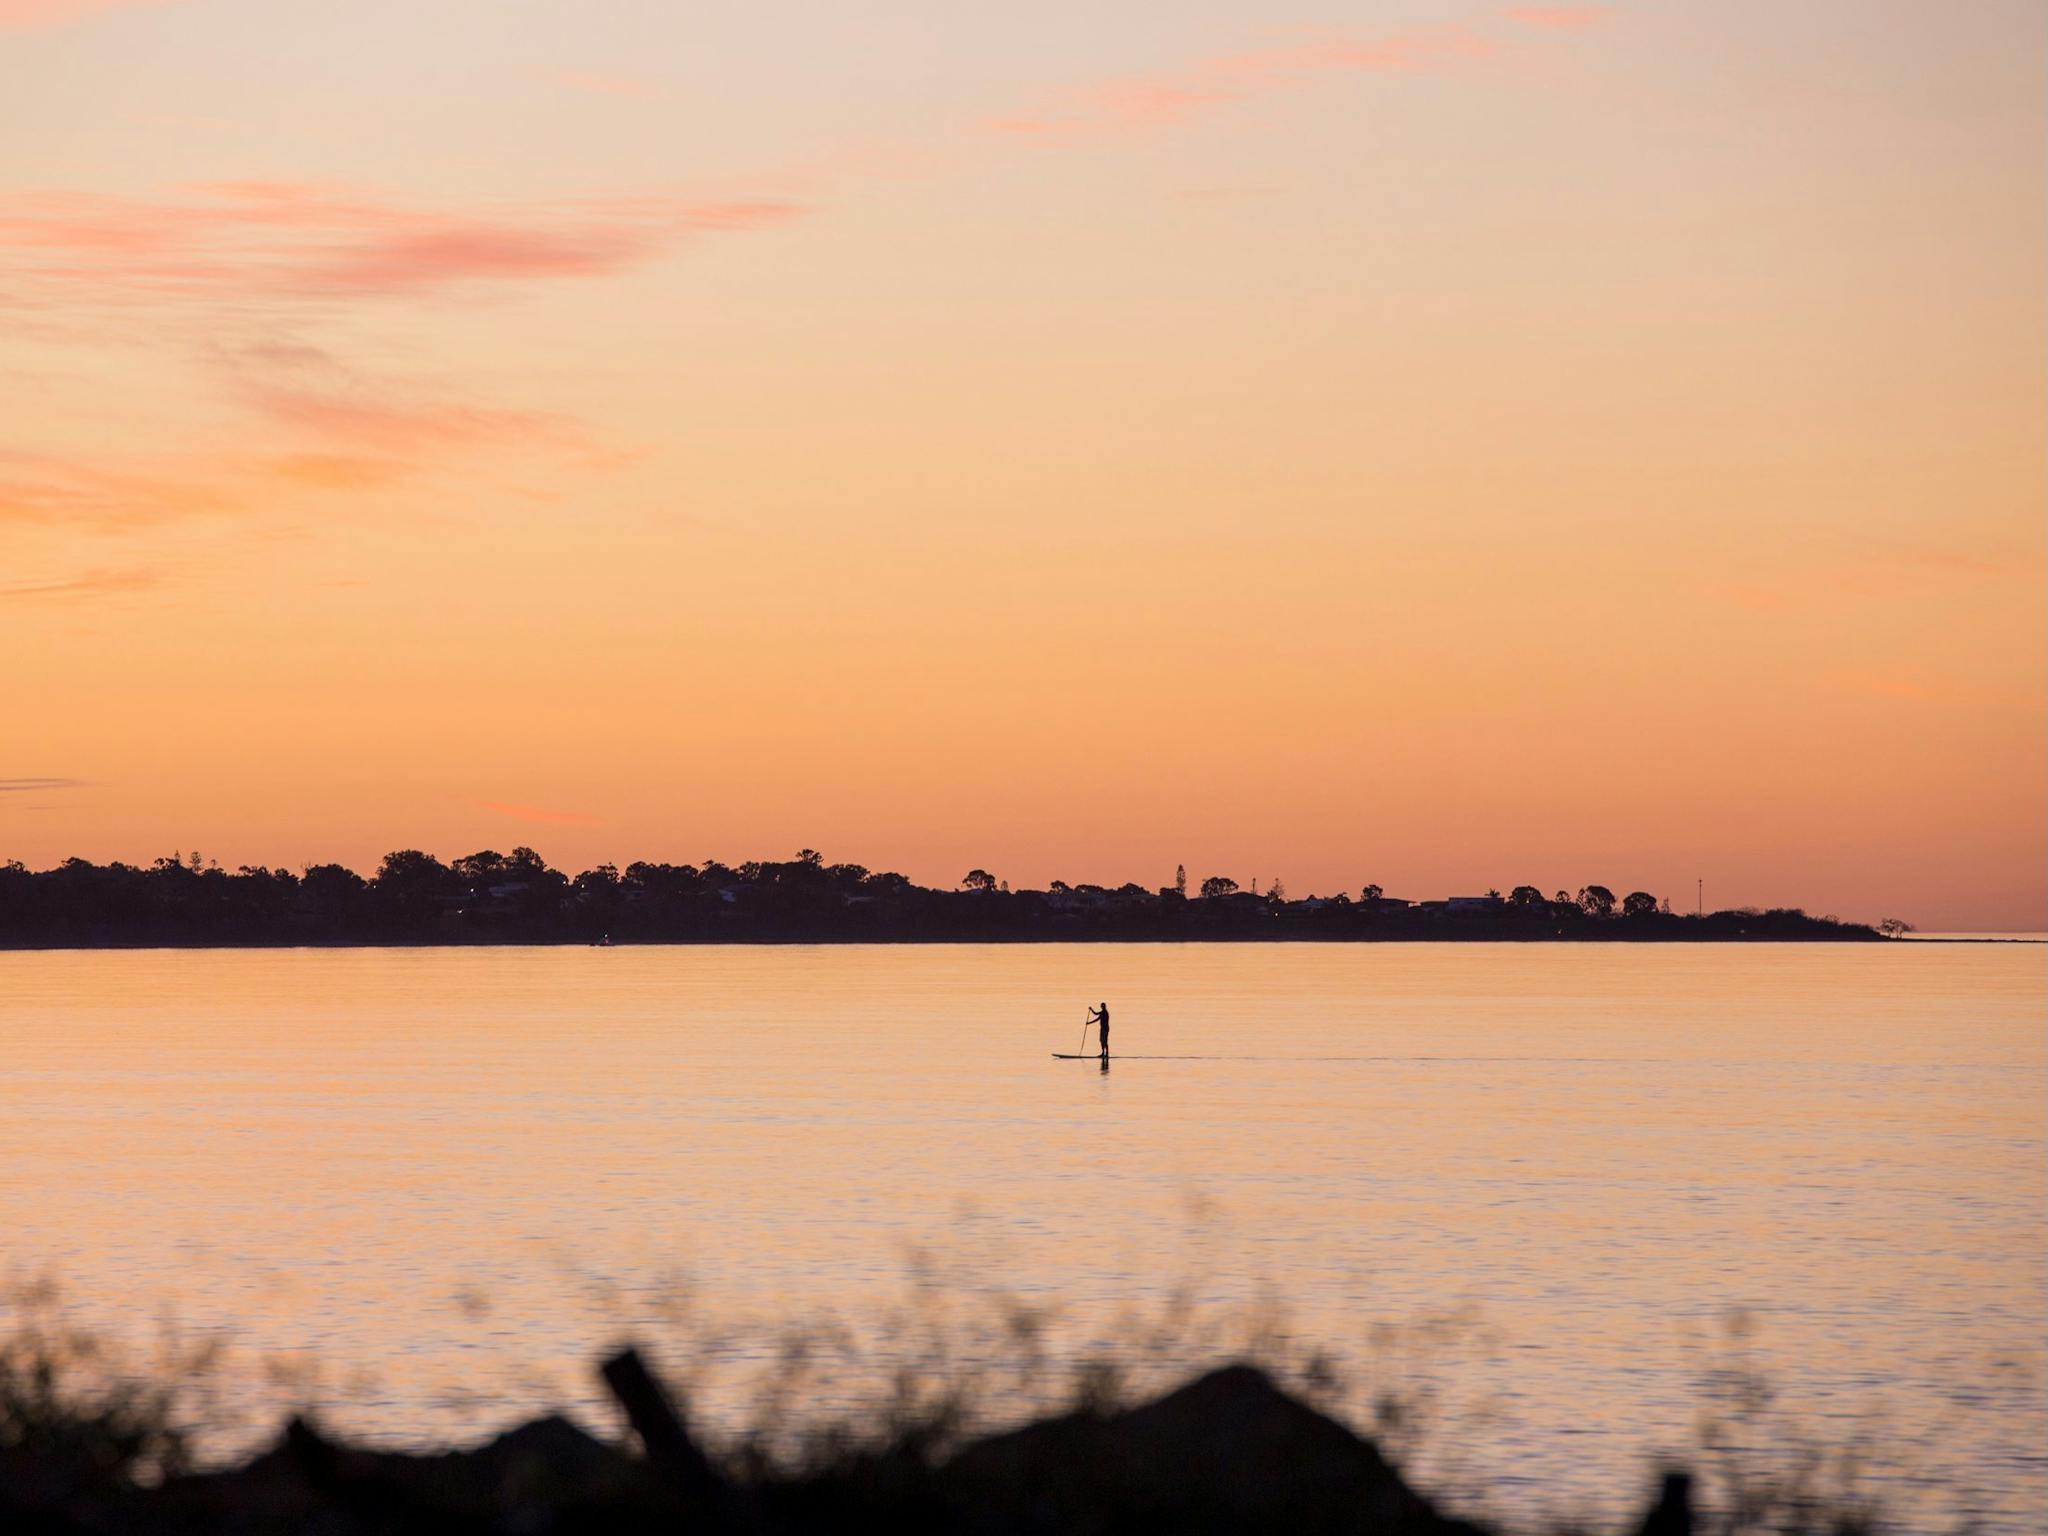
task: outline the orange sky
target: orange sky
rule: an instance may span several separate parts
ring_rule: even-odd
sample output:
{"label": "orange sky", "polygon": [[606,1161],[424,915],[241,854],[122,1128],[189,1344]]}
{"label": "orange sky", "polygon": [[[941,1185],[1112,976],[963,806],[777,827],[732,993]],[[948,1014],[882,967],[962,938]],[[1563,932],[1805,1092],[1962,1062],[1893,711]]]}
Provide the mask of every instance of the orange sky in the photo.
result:
{"label": "orange sky", "polygon": [[788,855],[799,846],[945,883],[977,864],[1017,881],[1279,875],[1296,894],[1378,883],[1415,897],[1522,882],[1691,894],[1951,928],[2048,927],[2043,297],[2048,21],[2035,3],[1470,7],[1343,4],[1288,15],[1235,0],[1120,9],[1056,0],[999,16],[928,0],[786,11],[734,3],[0,0],[0,859],[149,858],[175,848],[282,865],[531,843],[556,863]]}

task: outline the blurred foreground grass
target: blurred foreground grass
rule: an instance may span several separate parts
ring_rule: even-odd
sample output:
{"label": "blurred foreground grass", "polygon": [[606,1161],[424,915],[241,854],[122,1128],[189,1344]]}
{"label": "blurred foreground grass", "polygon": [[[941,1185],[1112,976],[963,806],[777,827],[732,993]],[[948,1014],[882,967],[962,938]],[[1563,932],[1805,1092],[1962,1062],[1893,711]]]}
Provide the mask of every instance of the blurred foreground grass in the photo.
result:
{"label": "blurred foreground grass", "polygon": [[[1435,1362],[1485,1334],[1477,1317],[1461,1311],[1375,1329],[1354,1359],[1294,1333],[1277,1302],[1204,1308],[1192,1283],[1084,1329],[1062,1307],[984,1288],[965,1294],[937,1267],[916,1262],[904,1303],[857,1327],[843,1320],[713,1327],[678,1286],[661,1343],[646,1350],[653,1377],[680,1409],[717,1397],[731,1406],[713,1419],[678,1414],[679,1431],[712,1486],[751,1502],[693,1518],[738,1529],[852,1529],[868,1516],[935,1529],[1145,1529],[1115,1515],[1120,1497],[1152,1509],[1162,1494],[1109,1489],[1099,1465],[1044,1524],[1013,1508],[1015,1488],[989,1473],[993,1446],[1066,1443],[1053,1468],[1108,1455],[1166,1398],[1195,1464],[1162,1474],[1167,1484],[1225,1475],[1234,1514],[1217,1529],[1299,1528],[1289,1487],[1327,1479],[1327,1458],[1348,1456],[1425,1496],[1363,1517],[1362,1491],[1325,1528],[1549,1533],[1639,1527],[1662,1536],[1936,1531],[1968,1528],[1943,1476],[1889,1477],[1880,1501],[1868,1469],[1912,1455],[1937,1467],[1939,1447],[1816,1443],[1780,1410],[1739,1314],[1703,1349],[1695,1437],[1612,1501],[1644,1512],[1620,1522],[1562,1509],[1534,1487],[1505,1498],[1486,1470],[1488,1405],[1448,1400]],[[8,1295],[0,1347],[0,1527],[60,1530],[271,1528],[248,1508],[207,1504],[221,1490],[298,1477],[309,1467],[350,1467],[404,1506],[402,1464],[454,1466],[463,1460],[352,1450],[323,1436],[316,1376],[284,1374],[293,1427],[234,1387],[232,1351],[217,1341],[185,1341],[166,1328],[150,1350],[118,1346],[69,1325],[57,1287],[38,1283]],[[626,1529],[664,1520],[663,1458],[615,1389],[585,1438],[567,1422],[519,1442],[520,1465],[560,1463],[590,1482],[567,1506],[543,1500],[519,1518],[490,1502],[428,1503],[363,1529]],[[1231,1372],[1207,1396],[1170,1393],[1231,1363],[1254,1366],[1272,1393]],[[1246,1444],[1284,1448],[1234,1474],[1224,1465]],[[290,1529],[306,1506],[261,1506]],[[1354,1467],[1331,1486],[1368,1490]],[[245,1460],[256,1444],[285,1448]],[[1259,1521],[1269,1494],[1276,1524]],[[963,1485],[959,1467],[984,1469]]]}

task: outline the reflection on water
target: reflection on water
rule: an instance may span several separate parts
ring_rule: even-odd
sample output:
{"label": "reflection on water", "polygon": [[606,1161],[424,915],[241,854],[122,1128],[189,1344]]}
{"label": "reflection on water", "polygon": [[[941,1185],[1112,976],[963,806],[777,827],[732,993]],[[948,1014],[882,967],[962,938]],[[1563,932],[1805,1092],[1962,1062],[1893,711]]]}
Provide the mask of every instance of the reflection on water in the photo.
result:
{"label": "reflection on water", "polygon": [[[2029,946],[1069,946],[65,953],[0,955],[0,1273],[56,1275],[82,1319],[134,1333],[170,1304],[186,1329],[231,1328],[244,1353],[309,1362],[357,1421],[449,1434],[576,1392],[596,1345],[675,1306],[680,1275],[699,1318],[783,1319],[829,1309],[852,1320],[901,1300],[907,1251],[933,1246],[957,1287],[1057,1299],[1082,1332],[1126,1306],[1158,1306],[1191,1273],[1222,1306],[1279,1294],[1295,1332],[1368,1353],[1375,1323],[1468,1314],[1485,1319],[1468,1399],[1487,1419],[1474,1470],[1591,1502],[1634,1491],[1643,1454],[1689,1443],[1700,1404],[1701,1345],[1733,1310],[1752,1320],[1782,1398],[1820,1435],[1845,1438],[1885,1410],[1895,1435],[1945,1425],[1933,1464],[1973,1487],[1995,1526],[2028,1526],[2043,1501],[2044,1123],[2043,951]],[[1117,1015],[1115,1069],[1068,1060],[1087,1002],[1108,997]]]}

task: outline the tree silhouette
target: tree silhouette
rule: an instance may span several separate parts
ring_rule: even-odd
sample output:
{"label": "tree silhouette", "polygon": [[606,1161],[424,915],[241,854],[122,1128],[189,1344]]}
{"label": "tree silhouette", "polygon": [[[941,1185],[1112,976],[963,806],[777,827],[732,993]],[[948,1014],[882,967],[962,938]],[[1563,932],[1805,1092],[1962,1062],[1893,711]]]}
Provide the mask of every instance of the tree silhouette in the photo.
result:
{"label": "tree silhouette", "polygon": [[449,867],[453,874],[468,890],[472,896],[480,896],[492,885],[514,878],[509,872],[509,863],[503,855],[490,849],[453,860]]}
{"label": "tree silhouette", "polygon": [[393,851],[384,858],[372,883],[386,894],[402,895],[422,890],[444,893],[449,888],[453,871],[431,855],[416,849]]}
{"label": "tree silhouette", "polygon": [[320,919],[330,923],[345,924],[356,920],[368,896],[368,886],[361,876],[344,866],[332,863],[308,866],[304,871],[300,883],[301,895],[309,910]]}
{"label": "tree silhouette", "polygon": [[420,850],[403,850],[387,854],[370,886],[395,917],[408,926],[417,926],[421,920],[459,902],[465,888],[462,879],[446,865]]}
{"label": "tree silhouette", "polygon": [[[182,853],[143,866],[72,859],[42,873],[0,860],[0,951],[10,947],[220,944],[691,942],[843,942],[1100,938],[1110,940],[1593,938],[1615,941],[1678,937],[1721,940],[1878,939],[1878,930],[1784,908],[1720,912],[1680,923],[1649,892],[1632,890],[1624,903],[1596,884],[1548,909],[1534,886],[1517,886],[1508,902],[1450,914],[1446,902],[1394,903],[1374,884],[1363,888],[1365,902],[1288,903],[1277,878],[1262,901],[1236,901],[1245,889],[1227,875],[1202,882],[1207,907],[1129,883],[1113,888],[1052,882],[1050,892],[990,901],[1008,887],[980,868],[953,890],[920,887],[903,875],[805,857],[739,865],[601,864],[571,878],[522,845],[506,855],[487,848],[445,864],[417,848],[390,853],[369,882],[341,865],[311,865],[300,876],[251,864],[232,871]],[[1903,922],[1887,921],[1885,936],[1909,931]],[[1618,910],[1628,921],[1599,924]]]}

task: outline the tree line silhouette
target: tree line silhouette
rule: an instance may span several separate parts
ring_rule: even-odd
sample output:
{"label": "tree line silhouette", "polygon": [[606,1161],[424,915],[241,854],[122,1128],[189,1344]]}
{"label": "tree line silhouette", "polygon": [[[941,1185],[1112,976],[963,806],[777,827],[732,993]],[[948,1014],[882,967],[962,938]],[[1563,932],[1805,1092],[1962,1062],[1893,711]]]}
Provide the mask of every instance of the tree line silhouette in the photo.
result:
{"label": "tree line silhouette", "polygon": [[[447,862],[414,848],[390,853],[369,879],[337,863],[311,865],[299,872],[246,865],[229,872],[194,855],[170,855],[145,866],[71,859],[40,872],[13,861],[0,866],[0,947],[776,941],[850,942],[1128,940],[1865,940],[1883,937],[1876,928],[1788,909],[1739,909],[1680,916],[1649,892],[1615,893],[1598,884],[1546,896],[1532,884],[1475,897],[1416,903],[1388,897],[1376,883],[1331,896],[1290,899],[1277,879],[1262,893],[1219,875],[1189,894],[1185,869],[1165,888],[1051,882],[1045,890],[1016,890],[984,869],[971,870],[954,890],[918,886],[903,874],[826,861],[813,849],[781,862],[601,865],[573,876],[551,867],[529,847],[508,854],[486,850]],[[1887,921],[1886,936],[1906,927]]]}

